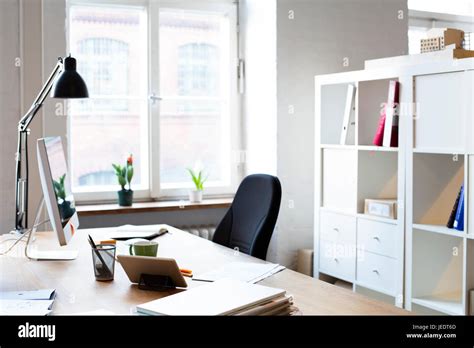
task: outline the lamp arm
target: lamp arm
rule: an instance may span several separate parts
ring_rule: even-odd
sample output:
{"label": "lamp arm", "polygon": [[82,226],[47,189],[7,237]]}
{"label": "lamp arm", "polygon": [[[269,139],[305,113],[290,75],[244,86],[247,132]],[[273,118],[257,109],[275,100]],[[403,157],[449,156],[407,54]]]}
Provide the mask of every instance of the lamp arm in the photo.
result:
{"label": "lamp arm", "polygon": [[15,198],[16,202],[15,223],[15,230],[20,233],[24,233],[27,229],[28,215],[28,178],[29,174],[28,163],[28,145],[27,141],[29,132],[28,127],[43,104],[44,100],[51,91],[54,80],[60,71],[63,65],[63,58],[59,57],[56,65],[34,101],[30,108],[20,120],[18,126],[18,139],[17,150],[15,158],[16,162],[16,175]]}
{"label": "lamp arm", "polygon": [[34,101],[30,108],[21,119],[19,122],[19,131],[24,130],[27,128],[34,118],[36,114],[41,107],[48,94],[50,93],[55,78],[60,71],[63,65],[63,58],[59,57],[56,65]]}

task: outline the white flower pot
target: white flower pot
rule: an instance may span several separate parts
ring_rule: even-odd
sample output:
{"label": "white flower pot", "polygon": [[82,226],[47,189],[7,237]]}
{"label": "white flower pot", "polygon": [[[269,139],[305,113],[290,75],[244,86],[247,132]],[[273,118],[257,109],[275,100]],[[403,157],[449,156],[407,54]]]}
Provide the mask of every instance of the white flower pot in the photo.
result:
{"label": "white flower pot", "polygon": [[203,191],[201,190],[190,190],[189,193],[189,199],[191,203],[201,203],[203,199]]}

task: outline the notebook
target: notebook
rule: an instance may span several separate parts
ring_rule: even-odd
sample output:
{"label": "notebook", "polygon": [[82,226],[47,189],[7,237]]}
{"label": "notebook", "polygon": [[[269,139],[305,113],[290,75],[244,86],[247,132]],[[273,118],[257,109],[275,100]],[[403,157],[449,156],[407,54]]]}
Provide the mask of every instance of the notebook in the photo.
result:
{"label": "notebook", "polygon": [[236,279],[222,279],[215,282],[204,285],[188,290],[160,299],[145,303],[137,306],[137,312],[141,314],[150,315],[230,315],[243,309],[252,306],[268,301],[283,295],[285,290],[247,283]]}

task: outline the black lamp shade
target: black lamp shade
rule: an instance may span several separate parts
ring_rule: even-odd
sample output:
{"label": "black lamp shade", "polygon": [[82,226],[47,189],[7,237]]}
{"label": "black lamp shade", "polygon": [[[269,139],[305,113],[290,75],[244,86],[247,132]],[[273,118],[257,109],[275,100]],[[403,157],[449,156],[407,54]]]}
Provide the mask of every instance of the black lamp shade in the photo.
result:
{"label": "black lamp shade", "polygon": [[72,99],[77,98],[88,98],[89,96],[87,87],[84,81],[81,76],[77,73],[76,68],[76,59],[69,57],[64,58],[64,63],[63,70],[58,77],[53,85],[52,90],[51,97],[56,98]]}

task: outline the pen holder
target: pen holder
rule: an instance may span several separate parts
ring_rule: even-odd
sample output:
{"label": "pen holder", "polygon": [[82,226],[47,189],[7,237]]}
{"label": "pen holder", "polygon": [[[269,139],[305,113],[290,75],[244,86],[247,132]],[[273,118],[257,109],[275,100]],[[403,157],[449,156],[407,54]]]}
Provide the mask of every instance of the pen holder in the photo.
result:
{"label": "pen holder", "polygon": [[107,244],[101,244],[96,246],[96,248],[92,248],[92,258],[95,277],[97,281],[109,281],[114,279],[115,259],[116,250],[116,246]]}

